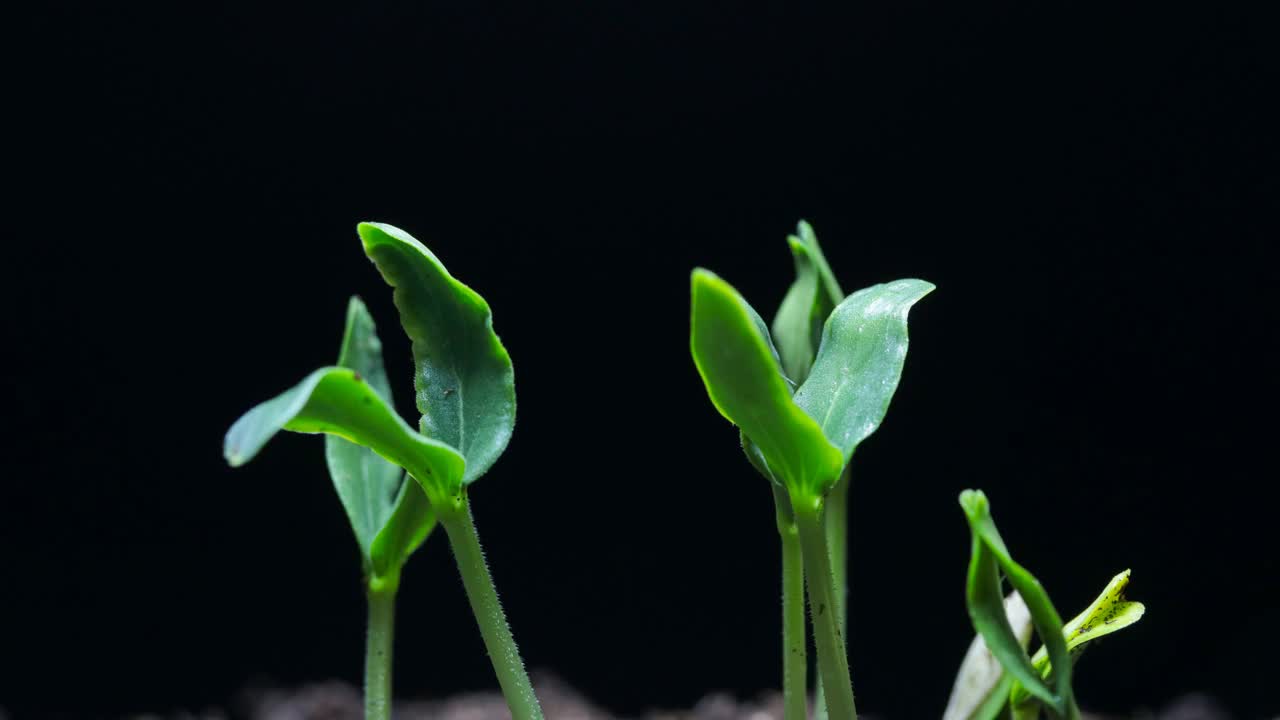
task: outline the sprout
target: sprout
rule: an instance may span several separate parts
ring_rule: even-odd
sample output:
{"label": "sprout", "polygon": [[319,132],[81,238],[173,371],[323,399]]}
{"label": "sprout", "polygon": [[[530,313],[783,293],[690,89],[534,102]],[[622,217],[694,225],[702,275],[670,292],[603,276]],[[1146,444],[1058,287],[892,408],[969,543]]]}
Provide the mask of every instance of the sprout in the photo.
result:
{"label": "sprout", "polygon": [[[514,720],[541,720],[542,714],[483,557],[470,506],[469,489],[502,455],[513,433],[516,407],[512,361],[493,329],[491,309],[480,295],[451,276],[435,255],[410,235],[390,225],[363,223],[357,227],[365,252],[393,290],[400,323],[413,346],[415,402],[420,418],[416,429],[396,414],[373,319],[359,298],[351,298],[337,366],[317,369],[283,394],[253,408],[234,423],[225,437],[224,456],[233,467],[247,463],[280,431],[324,434],[328,469],[360,550],[369,607],[365,673],[366,718],[389,720],[395,599],[404,565],[438,523],[448,537],[472,610]],[[713,406],[738,429],[741,446],[751,465],[771,483],[782,550],[784,711],[786,720],[806,720],[806,597],[818,659],[817,716],[857,720],[845,638],[847,518],[850,464],[857,446],[880,427],[900,381],[908,349],[908,312],[935,286],[910,278],[868,287],[844,297],[810,227],[803,221],[789,241],[796,275],[770,326],[731,285],[708,270],[695,269],[691,278],[690,352]],[[1039,580],[1013,560],[998,531],[983,492],[968,490],[959,497],[972,533],[965,601],[977,636],[967,652],[943,718],[947,720],[1032,720],[1044,712],[1056,719],[1079,720],[1072,680],[1073,663],[1088,642],[1137,622],[1145,608],[1124,598],[1130,572],[1119,573],[1090,607],[1064,625]],[[1032,627],[1044,644],[1033,657],[1027,653]],[[1015,592],[1004,597],[1004,578]]]}
{"label": "sprout", "polygon": [[799,589],[806,585],[827,713],[836,718],[856,718],[843,631],[844,586],[843,551],[843,493],[838,520],[833,524],[826,505],[841,482],[856,446],[880,426],[901,375],[907,347],[907,313],[934,285],[920,280],[903,280],[867,288],[844,299],[808,225],[801,222],[799,235],[789,239],[798,274],[773,323],[784,351],[776,350],[768,328],[755,310],[732,286],[708,270],[696,269],[692,274],[691,354],[713,404],[722,415],[739,428],[744,451],[754,467],[775,484],[776,517],[783,547],[784,700],[788,720],[804,718],[803,622]]}
{"label": "sprout", "polygon": [[[1054,718],[1077,720],[1080,716],[1072,686],[1072,665],[1087,642],[1133,624],[1145,613],[1144,605],[1123,599],[1129,576],[1128,570],[1115,576],[1092,606],[1064,626],[1041,582],[1013,560],[996,527],[986,495],[978,490],[964,490],[959,499],[971,527],[972,547],[966,589],[966,602],[973,625],[991,655],[999,662],[1004,674],[991,683],[981,702],[974,703],[967,713],[951,707],[946,717],[961,717],[970,720],[993,720],[1007,708],[1014,719],[1029,720],[1037,718],[1043,708]],[[1007,613],[1000,596],[1002,574],[1025,602],[1026,613],[1044,645],[1033,658],[1026,654],[1026,632],[1015,631],[1014,612]],[[970,670],[962,666],[962,676]]]}
{"label": "sprout", "polygon": [[[358,301],[353,301],[339,367],[318,369],[289,391],[250,410],[232,426],[226,437],[225,456],[234,467],[249,461],[279,430],[327,434],[326,447],[332,476],[363,552],[370,598],[369,646],[366,661],[366,717],[384,720],[389,717],[392,610],[401,567],[437,520],[447,534],[473,611],[514,720],[537,720],[543,716],[498,598],[480,546],[469,503],[468,488],[496,462],[511,437],[515,419],[514,377],[510,358],[493,330],[490,308],[481,296],[454,278],[427,248],[397,227],[364,222],[357,228],[366,253],[392,287],[402,326],[412,342],[416,403],[422,417],[416,432],[390,408],[390,395],[372,322]],[[403,468],[414,483],[398,482],[399,469]]]}

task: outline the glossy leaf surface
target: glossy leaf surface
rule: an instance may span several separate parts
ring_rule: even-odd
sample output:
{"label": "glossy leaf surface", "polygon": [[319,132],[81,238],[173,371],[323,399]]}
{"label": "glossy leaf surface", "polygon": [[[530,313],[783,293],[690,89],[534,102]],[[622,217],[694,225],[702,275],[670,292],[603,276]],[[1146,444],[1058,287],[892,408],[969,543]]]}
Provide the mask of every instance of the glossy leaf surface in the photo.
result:
{"label": "glossy leaf surface", "polygon": [[[966,588],[966,604],[975,629],[1012,679],[1025,687],[1030,693],[1062,715],[1075,708],[1071,687],[1071,667],[1060,618],[1039,581],[1012,559],[995,525],[986,496],[980,491],[966,490],[959,497],[970,526],[972,537],[972,548]],[[1052,690],[1041,678],[1011,627],[1004,611],[1000,577],[1002,572],[1025,602],[1037,632],[1055,665],[1062,670],[1054,674]]]}
{"label": "glossy leaf surface", "polygon": [[935,288],[922,280],[907,279],[873,286],[855,292],[838,305],[827,320],[818,354],[808,377],[795,394],[795,402],[819,423],[829,441],[840,449],[846,464],[857,445],[877,429],[883,420],[900,380],[908,348],[907,315],[912,306]]}
{"label": "glossy leaf surface", "polygon": [[840,450],[828,442],[817,423],[793,401],[791,386],[782,374],[779,362],[762,320],[733,287],[709,271],[698,269],[692,274],[691,353],[712,402],[722,415],[736,425],[759,450],[771,472],[783,480],[794,497],[798,491],[808,495],[819,493],[836,480],[843,466]]}
{"label": "glossy leaf surface", "polygon": [[466,461],[453,448],[417,433],[387,406],[382,398],[351,369],[331,367],[317,370],[286,392],[253,408],[234,423],[225,437],[224,454],[231,466],[239,466],[251,460],[272,437],[282,430],[305,433],[333,434],[372,449],[385,459],[408,470],[425,488],[442,498],[454,496],[460,491]]}
{"label": "glossy leaf surface", "polygon": [[488,470],[508,444],[514,427],[516,404],[511,358],[493,330],[490,306],[479,294],[450,275],[434,254],[412,236],[396,227],[378,223],[362,223],[357,228],[367,254],[394,290],[394,299],[403,328],[411,340],[415,367],[415,389],[422,433],[457,449],[467,460],[464,484],[473,482]]}
{"label": "glossy leaf surface", "polygon": [[796,235],[788,236],[788,242],[793,258],[796,276],[779,307],[772,324],[773,334],[785,373],[796,383],[802,383],[808,375],[820,343],[824,324],[831,311],[841,302],[844,296],[829,267],[811,227],[807,222],[799,221]]}

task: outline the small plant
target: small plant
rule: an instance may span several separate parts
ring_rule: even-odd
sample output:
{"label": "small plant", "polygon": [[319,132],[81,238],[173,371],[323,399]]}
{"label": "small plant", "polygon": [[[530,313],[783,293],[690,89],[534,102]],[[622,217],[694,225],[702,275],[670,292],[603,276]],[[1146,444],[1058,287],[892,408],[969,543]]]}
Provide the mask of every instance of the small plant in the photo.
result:
{"label": "small plant", "polygon": [[[749,461],[771,484],[782,548],[783,684],[785,720],[805,720],[807,666],[803,598],[807,592],[819,671],[817,694],[818,716],[854,720],[856,713],[845,643],[847,520],[850,461],[857,446],[880,426],[901,376],[908,346],[907,317],[912,306],[935,288],[929,282],[907,279],[869,287],[844,297],[810,226],[803,221],[788,239],[797,274],[774,318],[771,329],[736,289],[709,271],[695,268],[691,281],[691,353],[714,407],[739,429],[742,447]],[[984,645],[965,660],[946,717],[989,720],[1003,714],[1016,720],[1030,720],[1046,709],[1054,718],[1078,718],[1070,682],[1071,654],[1081,643],[1137,621],[1143,606],[1121,599],[1128,573],[1121,573],[1093,607],[1064,627],[1039,583],[1008,557],[980,492],[961,496],[975,537],[967,594],[970,615]],[[1033,659],[1026,656],[1032,622],[1046,645]],[[1017,591],[1007,613],[1001,590],[1002,571]],[[1015,635],[1008,618],[1022,612],[1027,626]]]}
{"label": "small plant", "polygon": [[[289,391],[248,411],[227,432],[223,453],[234,467],[249,461],[279,430],[325,434],[330,470],[362,550],[371,610],[366,662],[366,717],[384,720],[390,715],[392,613],[401,567],[438,521],[447,534],[471,606],[514,720],[540,719],[542,714],[485,564],[469,503],[468,488],[491,467],[509,443],[515,420],[514,375],[509,355],[493,331],[490,308],[481,296],[451,276],[430,250],[406,233],[390,225],[363,223],[357,226],[365,251],[393,290],[402,326],[412,342],[417,407],[422,416],[416,432],[394,412],[372,321],[357,300],[353,301],[339,366],[318,369]],[[414,482],[399,481],[401,467]]]}
{"label": "small plant", "polygon": [[[987,498],[980,490],[965,490],[959,498],[971,528],[972,548],[967,580],[966,605],[978,636],[961,669],[943,720],[991,720],[1002,716],[1018,720],[1032,720],[1045,711],[1053,718],[1079,719],[1080,715],[1072,686],[1072,667],[1087,643],[1136,623],[1145,613],[1144,605],[1124,599],[1130,573],[1127,569],[1114,577],[1101,594],[1086,610],[1064,625],[1040,582],[1012,559],[996,527]],[[1032,625],[1044,644],[1034,657],[1028,657],[1026,650]],[[1001,574],[1008,579],[1015,592],[1007,599],[1002,599]]]}
{"label": "small plant", "polygon": [[784,657],[784,701],[787,720],[805,718],[805,645],[802,591],[807,588],[826,711],[836,718],[856,718],[843,633],[845,516],[846,469],[856,447],[880,425],[899,381],[907,349],[907,313],[916,302],[934,289],[930,283],[911,279],[873,286],[843,298],[810,227],[802,222],[798,234],[788,238],[798,273],[773,323],[783,352],[779,353],[762,318],[733,287],[709,271],[697,268],[692,275],[691,352],[714,407],[740,429],[743,448],[752,465],[773,484],[777,525],[782,541]]}
{"label": "small plant", "polygon": [[[325,436],[325,452],[330,475],[359,545],[368,606],[365,688],[366,716],[373,718],[388,718],[390,697],[395,598],[403,565],[434,528],[435,518],[425,495],[402,469],[366,447],[333,434]],[[347,376],[342,370],[319,370],[290,391],[246,414],[227,436],[226,457],[233,466],[245,463],[273,434],[293,422],[305,422],[305,404],[315,397],[320,384],[326,384],[319,397],[335,392]],[[337,366],[351,371],[348,383],[366,383],[350,388],[358,393],[373,392],[392,408],[391,390],[383,364],[380,342],[371,316],[359,298],[350,298],[346,327]]]}
{"label": "small plant", "polygon": [[[421,417],[416,431],[395,412],[374,322],[360,299],[352,297],[337,366],[317,369],[290,390],[251,409],[228,430],[223,451],[231,466],[244,465],[278,432],[324,433],[329,471],[359,545],[369,606],[365,713],[371,720],[389,719],[395,595],[405,563],[438,523],[445,529],[472,609],[514,720],[540,720],[542,716],[481,552],[469,502],[469,488],[503,454],[515,421],[514,375],[509,356],[493,330],[490,307],[478,294],[452,277],[430,251],[406,233],[389,225],[362,223],[357,227],[366,253],[393,289],[401,324],[413,344],[415,400]],[[818,657],[817,715],[857,720],[845,639],[847,519],[851,459],[857,447],[881,425],[901,377],[908,348],[907,313],[934,285],[910,278],[869,287],[844,297],[809,224],[801,222],[789,241],[796,275],[769,327],[737,290],[710,271],[696,268],[691,277],[691,354],[713,405],[736,426],[747,460],[771,483],[782,553],[783,681],[785,720],[805,720],[807,683],[806,598]],[[1033,720],[1046,713],[1055,720],[1079,720],[1072,682],[1072,666],[1087,643],[1138,621],[1145,607],[1123,599],[1130,573],[1119,573],[1091,606],[1065,626],[1040,582],[1010,557],[982,492],[970,490],[960,496],[972,537],[965,601],[976,633],[956,680],[943,720]],[[1033,626],[1044,645],[1033,657],[1026,653]],[[1002,578],[1015,590],[1005,598]]]}

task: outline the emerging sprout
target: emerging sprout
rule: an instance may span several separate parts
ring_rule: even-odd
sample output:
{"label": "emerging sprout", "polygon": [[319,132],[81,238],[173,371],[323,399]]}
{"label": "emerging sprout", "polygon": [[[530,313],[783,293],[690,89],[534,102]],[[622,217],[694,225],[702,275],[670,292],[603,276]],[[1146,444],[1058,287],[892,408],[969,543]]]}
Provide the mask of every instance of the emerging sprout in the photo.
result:
{"label": "emerging sprout", "polygon": [[[1054,718],[1077,720],[1080,716],[1072,686],[1073,661],[1087,642],[1135,623],[1146,610],[1142,604],[1124,600],[1123,594],[1129,578],[1128,569],[1115,577],[1091,607],[1064,626],[1052,602],[1038,580],[1013,560],[996,527],[987,498],[980,490],[965,490],[959,498],[971,528],[972,544],[965,599],[975,629],[1004,672],[988,693],[965,714],[955,716],[979,720],[991,720],[1007,709],[1015,720],[1033,720],[1044,709]],[[1027,656],[1025,634],[1016,633],[1000,597],[1002,574],[1024,600],[1031,622],[1044,645],[1033,658]]]}

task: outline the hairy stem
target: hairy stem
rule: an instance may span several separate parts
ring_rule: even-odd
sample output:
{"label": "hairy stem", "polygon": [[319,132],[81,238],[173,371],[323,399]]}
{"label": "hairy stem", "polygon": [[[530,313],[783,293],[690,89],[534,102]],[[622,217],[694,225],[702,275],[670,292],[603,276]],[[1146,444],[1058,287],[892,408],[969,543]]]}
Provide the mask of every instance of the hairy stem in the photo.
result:
{"label": "hairy stem", "polygon": [[542,712],[500,603],[481,548],[465,491],[452,507],[437,507],[438,517],[449,539],[473,613],[479,625],[482,636],[503,693],[514,720],[542,720]]}
{"label": "hairy stem", "polygon": [[389,720],[391,716],[392,682],[392,667],[395,603],[399,577],[370,578],[367,587],[368,612],[364,686],[365,720]]}
{"label": "hairy stem", "polygon": [[824,504],[822,498],[799,498],[793,507],[802,545],[811,616],[818,655],[818,663],[829,716],[835,720],[856,720],[856,715],[847,655],[839,620],[839,603],[824,524]]}
{"label": "hairy stem", "polygon": [[777,526],[781,541],[782,596],[784,720],[806,720],[807,664],[807,647],[805,634],[803,553],[798,530],[791,511],[789,499],[784,491],[774,485]]}

